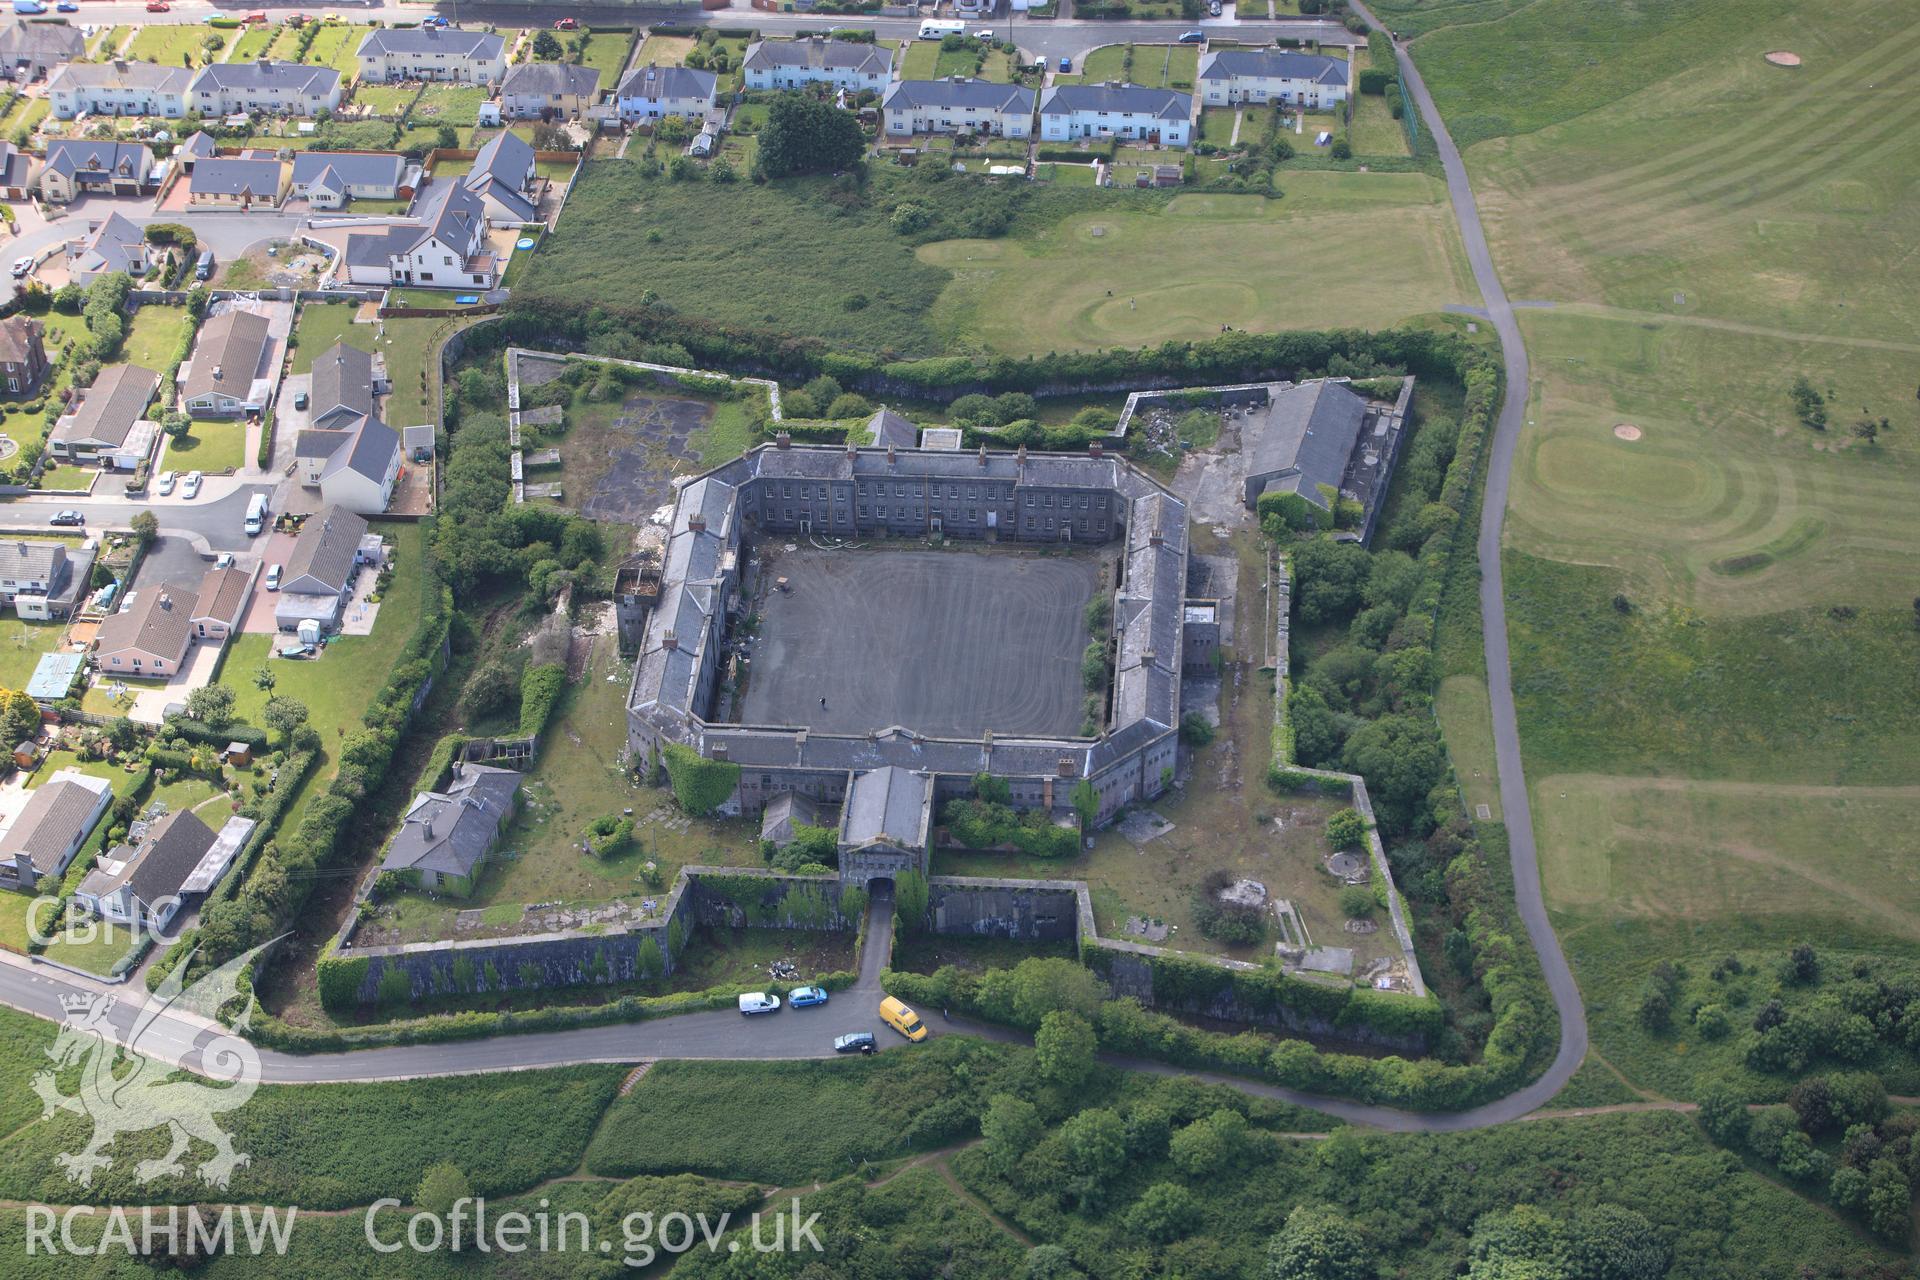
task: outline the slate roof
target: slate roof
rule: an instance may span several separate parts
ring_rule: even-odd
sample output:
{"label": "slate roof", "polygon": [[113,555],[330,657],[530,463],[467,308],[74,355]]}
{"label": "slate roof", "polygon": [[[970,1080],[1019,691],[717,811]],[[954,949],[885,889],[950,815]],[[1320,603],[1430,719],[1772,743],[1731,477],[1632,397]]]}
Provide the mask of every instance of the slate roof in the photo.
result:
{"label": "slate roof", "polygon": [[190,178],[190,191],[195,194],[222,195],[250,195],[258,199],[276,200],[281,189],[281,162],[276,159],[210,156],[197,160]]}
{"label": "slate roof", "polygon": [[1109,83],[1060,85],[1048,90],[1040,105],[1040,115],[1065,115],[1083,113],[1103,113],[1145,115],[1161,119],[1187,119],[1191,117],[1192,99],[1190,94],[1130,84]]}
{"label": "slate roof", "polygon": [[814,37],[800,40],[759,40],[748,47],[742,65],[745,70],[799,69],[849,71],[890,76],[892,67],[892,50],[871,42],[857,42]]}
{"label": "slate roof", "polygon": [[175,149],[174,156],[190,156],[196,160],[215,156],[218,152],[218,145],[215,139],[201,129],[191,135]]}
{"label": "slate roof", "polygon": [[378,418],[365,418],[346,430],[330,432],[301,432],[302,437],[313,435],[328,435],[343,437],[329,455],[330,460],[322,472],[322,480],[345,471],[352,471],[377,484],[384,482],[391,462],[399,447],[399,436]]}
{"label": "slate roof", "polygon": [[344,414],[360,417],[372,416],[376,407],[373,386],[373,356],[341,340],[317,356],[312,365],[310,391],[311,421],[324,427],[337,415]]}
{"label": "slate roof", "polygon": [[32,22],[13,22],[0,29],[0,61],[18,61],[31,59],[47,63],[70,62],[85,55],[84,35],[76,28],[64,23]]}
{"label": "slate roof", "polygon": [[40,876],[53,875],[59,868],[59,864],[77,838],[90,830],[102,807],[101,800],[112,788],[108,781],[64,768],[34,790],[22,810],[0,838],[0,860],[12,864],[24,853]]}
{"label": "slate roof", "polygon": [[1202,81],[1248,78],[1302,80],[1317,83],[1344,86],[1348,81],[1348,63],[1343,60],[1321,55],[1265,49],[1261,50],[1226,50],[1211,52],[1202,59],[1198,69],[1198,79]]}
{"label": "slate roof", "polygon": [[384,55],[410,56],[425,53],[445,53],[474,61],[492,61],[500,56],[504,47],[502,37],[496,34],[452,28],[417,27],[413,28],[373,28],[358,47],[356,56],[361,58]]}
{"label": "slate roof", "polygon": [[880,840],[909,849],[923,848],[927,840],[927,806],[932,782],[925,775],[892,765],[857,775],[847,792],[841,834],[842,843],[853,848]]}
{"label": "slate roof", "polygon": [[617,98],[698,99],[711,102],[717,83],[716,73],[683,67],[659,67],[650,64],[631,70],[619,83],[616,93]]}
{"label": "slate roof", "polygon": [[430,194],[420,213],[424,226],[414,230],[412,242],[396,252],[405,252],[433,237],[464,251],[474,245],[484,232],[484,211],[480,198],[462,182],[435,184],[438,189]]}
{"label": "slate roof", "polygon": [[[230,309],[205,321],[196,340],[190,370],[182,389],[183,398],[190,399],[216,392],[226,392],[243,399],[249,395],[270,338],[268,322],[265,318],[252,312]],[[203,161],[200,168],[215,162]]]}
{"label": "slate roof", "polygon": [[406,253],[423,238],[419,227],[396,226],[382,230],[361,234],[353,234],[348,237],[346,255],[348,266],[388,268],[392,256]]}
{"label": "slate roof", "polygon": [[30,185],[35,158],[9,141],[0,140],[0,186],[24,188]]}
{"label": "slate roof", "polygon": [[10,581],[56,581],[67,561],[68,548],[65,543],[12,538],[0,538],[0,577]]}
{"label": "slate roof", "polygon": [[800,792],[785,791],[776,795],[765,805],[762,815],[761,838],[783,845],[792,841],[796,825],[818,826],[819,808],[813,799]]}
{"label": "slate roof", "polygon": [[118,177],[143,180],[155,164],[151,148],[143,144],[74,139],[53,139],[46,144],[47,170],[70,177],[114,175]]}
{"label": "slate roof", "polygon": [[522,776],[513,770],[470,764],[457,766],[457,775],[446,793],[422,792],[415,796],[382,864],[384,870],[422,870],[450,876],[470,876],[498,840],[503,821],[512,809]]}
{"label": "slate roof", "polygon": [[87,88],[113,90],[136,90],[183,97],[193,80],[194,73],[185,67],[162,65],[150,62],[116,59],[97,63],[70,61],[53,73],[48,82],[49,94],[65,89]]}
{"label": "slate roof", "polygon": [[149,906],[164,898],[180,894],[203,857],[215,843],[215,833],[189,810],[179,809],[151,824],[137,846],[118,846],[105,856],[108,861],[124,864],[117,873],[97,869],[86,877],[79,892],[100,899],[126,885],[136,901]]}
{"label": "slate roof", "polygon": [[135,274],[145,268],[146,252],[143,230],[116,211],[91,228],[72,257],[72,266],[83,273],[90,274],[119,271]]}
{"label": "slate roof", "polygon": [[128,598],[128,607],[101,622],[96,639],[96,651],[103,655],[125,650],[135,650],[171,661],[176,660],[186,647],[191,633],[191,621],[199,590],[197,585],[173,582],[144,585]]}
{"label": "slate roof", "polygon": [[560,62],[531,62],[518,64],[507,70],[502,86],[503,96],[515,95],[549,97],[555,95],[573,95],[591,100],[597,97],[600,73],[598,68]]}
{"label": "slate roof", "polygon": [[[282,590],[297,593],[323,594],[329,592],[336,594],[344,590],[351,576],[360,542],[369,529],[364,518],[336,504],[307,519],[287,560]],[[303,583],[302,579],[312,579],[312,583]]]}
{"label": "slate roof", "polygon": [[506,205],[510,214],[524,221],[534,220],[538,209],[523,191],[535,158],[533,148],[516,134],[503,131],[481,147],[462,185],[477,196],[494,199]]}
{"label": "slate roof", "polygon": [[292,184],[305,188],[316,182],[325,171],[332,170],[340,178],[340,184],[332,189],[344,191],[348,185],[397,185],[404,174],[406,159],[398,153],[318,152],[302,150],[294,154]]}
{"label": "slate roof", "polygon": [[1274,490],[1295,492],[1324,510],[1329,505],[1318,489],[1323,484],[1339,489],[1362,428],[1365,412],[1364,402],[1341,382],[1316,381],[1274,390],[1263,421],[1250,419],[1242,434],[1251,496]]}
{"label": "slate roof", "polygon": [[339,86],[341,72],[331,67],[262,59],[239,62],[216,62],[208,65],[193,79],[192,90],[196,93],[225,89],[242,90],[277,89],[288,93],[326,97]]}
{"label": "slate roof", "polygon": [[903,416],[882,406],[867,422],[868,443],[874,447],[911,449],[917,446],[917,432],[912,422]]}
{"label": "slate roof", "polygon": [[917,107],[972,107],[1013,114],[1032,113],[1035,97],[1033,90],[1014,85],[998,84],[975,78],[954,77],[934,80],[904,80],[894,83],[887,91],[882,103],[885,109],[901,109]]}
{"label": "slate roof", "polygon": [[26,364],[31,361],[35,348],[39,348],[44,358],[43,327],[38,320],[21,313],[0,320],[0,363]]}
{"label": "slate roof", "polygon": [[78,407],[69,417],[56,425],[49,439],[70,443],[96,441],[108,447],[118,447],[125,443],[135,423],[141,420],[158,384],[158,374],[135,365],[115,365],[101,371],[92,386],[84,391]]}

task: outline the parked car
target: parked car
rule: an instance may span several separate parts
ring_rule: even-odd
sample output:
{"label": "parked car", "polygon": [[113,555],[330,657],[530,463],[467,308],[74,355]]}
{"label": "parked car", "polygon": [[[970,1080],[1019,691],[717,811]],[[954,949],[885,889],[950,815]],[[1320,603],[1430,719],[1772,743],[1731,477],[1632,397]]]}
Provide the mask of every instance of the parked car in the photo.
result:
{"label": "parked car", "polygon": [[992,42],[995,38],[995,31],[991,28],[982,28],[974,32],[974,37],[978,40]]}
{"label": "parked car", "polygon": [[33,256],[29,255],[15,260],[11,268],[11,275],[17,279],[26,276],[33,270],[35,263]]}
{"label": "parked car", "polygon": [[[448,19],[440,15],[431,15],[421,21],[424,28],[445,28],[451,25]],[[329,15],[330,22],[333,15]]]}
{"label": "parked car", "polygon": [[1210,0],[1209,9],[1210,16],[1218,17],[1222,15],[1223,11],[1221,0]]}
{"label": "parked car", "polygon": [[178,475],[173,471],[169,470],[159,474],[156,480],[156,491],[158,495],[163,496],[169,495],[173,492]]}
{"label": "parked car", "polygon": [[79,4],[74,0],[60,0],[56,5],[56,11],[64,13],[73,13],[79,11]]}
{"label": "parked car", "polygon": [[828,993],[820,986],[802,986],[791,991],[788,996],[788,1002],[791,1008],[809,1007],[828,1003]]}
{"label": "parked car", "polygon": [[78,511],[68,509],[57,512],[49,519],[50,526],[84,526],[84,516]]}
{"label": "parked car", "polygon": [[1070,56],[1063,55],[1059,60],[1058,68],[1060,72],[1065,73],[1070,72],[1072,68],[1072,60]]}
{"label": "parked car", "polygon": [[276,651],[278,657],[285,659],[298,659],[311,658],[318,652],[314,645],[301,643],[300,644],[286,645],[279,647]]}
{"label": "parked car", "polygon": [[195,470],[187,473],[183,480],[181,488],[182,496],[187,499],[195,498],[200,491],[205,477],[201,471]]}
{"label": "parked car", "polygon": [[279,591],[283,569],[282,564],[276,563],[269,566],[265,579],[265,588],[269,591]]}
{"label": "parked car", "polygon": [[741,994],[738,998],[738,1005],[740,1013],[747,1016],[777,1012],[780,1007],[780,999],[776,996],[761,992]]}
{"label": "parked car", "polygon": [[224,569],[232,567],[236,561],[235,554],[228,552],[223,552],[216,555],[213,568],[218,569]]}
{"label": "parked car", "polygon": [[310,16],[302,12],[297,12],[286,18],[286,24],[291,27],[297,29],[302,27],[311,20]]}
{"label": "parked car", "polygon": [[43,14],[48,11],[46,5],[38,0],[14,0],[13,10],[16,14],[25,15],[32,15]]}
{"label": "parked car", "polygon": [[1177,38],[1178,42],[1192,44],[1204,43],[1208,39],[1204,30],[1194,29],[1181,33]]}
{"label": "parked car", "polygon": [[877,1044],[872,1032],[855,1032],[841,1035],[835,1038],[833,1045],[836,1053],[851,1053],[872,1054],[877,1051]]}
{"label": "parked car", "polygon": [[[157,13],[170,12],[170,4],[163,0],[150,0],[145,6],[146,12]],[[19,6],[16,1],[16,8]]]}
{"label": "parked car", "polygon": [[570,17],[563,17],[554,21],[554,29],[559,30],[572,31],[578,29],[578,23],[576,18]]}
{"label": "parked car", "polygon": [[296,392],[293,401],[293,407],[297,410],[303,411],[308,408],[310,401],[309,395],[306,391]]}
{"label": "parked car", "polygon": [[256,11],[243,16],[240,20],[243,25],[248,24],[263,24],[267,22],[267,15],[263,12]]}

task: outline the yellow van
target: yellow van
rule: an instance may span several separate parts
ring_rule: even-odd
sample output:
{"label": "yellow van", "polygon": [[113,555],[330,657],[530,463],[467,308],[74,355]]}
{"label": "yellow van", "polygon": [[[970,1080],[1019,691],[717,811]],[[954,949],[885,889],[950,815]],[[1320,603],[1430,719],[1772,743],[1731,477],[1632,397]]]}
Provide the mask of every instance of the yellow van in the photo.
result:
{"label": "yellow van", "polygon": [[901,1001],[889,996],[882,1000],[879,1007],[879,1014],[883,1021],[911,1041],[918,1042],[927,1038],[928,1031],[915,1012]]}

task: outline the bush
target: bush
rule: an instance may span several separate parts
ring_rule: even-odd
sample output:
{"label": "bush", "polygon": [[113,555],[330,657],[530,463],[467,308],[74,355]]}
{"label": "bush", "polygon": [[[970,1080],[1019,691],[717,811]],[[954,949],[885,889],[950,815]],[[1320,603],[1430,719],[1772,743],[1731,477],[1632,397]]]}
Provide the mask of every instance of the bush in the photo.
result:
{"label": "bush", "polygon": [[566,675],[564,667],[558,664],[547,664],[530,669],[522,679],[519,731],[523,736],[536,736],[544,731],[566,686]]}
{"label": "bush", "polygon": [[1326,833],[1332,847],[1336,849],[1347,849],[1361,845],[1365,840],[1366,822],[1356,809],[1346,808],[1331,815],[1326,824]]}
{"label": "bush", "polygon": [[1350,885],[1340,891],[1338,901],[1342,913],[1349,918],[1360,919],[1370,917],[1378,906],[1377,898],[1370,888],[1357,885]]}
{"label": "bush", "polygon": [[662,757],[675,798],[688,813],[703,816],[717,810],[731,798],[738,783],[740,765],[730,762],[705,759],[692,749],[681,744],[669,743],[662,748]]}

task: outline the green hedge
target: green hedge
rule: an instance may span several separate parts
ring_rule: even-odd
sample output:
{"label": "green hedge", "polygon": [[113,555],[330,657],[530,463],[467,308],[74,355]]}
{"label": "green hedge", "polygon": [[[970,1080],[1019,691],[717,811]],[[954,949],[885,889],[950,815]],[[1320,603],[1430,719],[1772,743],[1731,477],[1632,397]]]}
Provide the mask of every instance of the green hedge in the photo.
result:
{"label": "green hedge", "polygon": [[736,763],[705,759],[692,749],[681,744],[669,743],[662,748],[662,757],[675,797],[685,811],[696,816],[710,814],[728,801],[735,791],[741,769]]}
{"label": "green hedge", "polygon": [[343,957],[333,954],[333,947],[331,942],[316,964],[319,995],[324,1008],[335,1014],[349,1014],[358,1004],[358,993],[368,972],[370,961],[366,956]]}
{"label": "green hedge", "polygon": [[519,731],[522,736],[537,736],[544,731],[566,687],[566,672],[561,664],[546,664],[529,669],[522,678]]}
{"label": "green hedge", "polygon": [[235,722],[221,729],[216,729],[198,720],[183,715],[168,718],[163,725],[163,736],[180,736],[195,742],[221,747],[233,742],[244,743],[257,753],[266,751],[270,745],[268,735],[264,730],[243,722]]}

